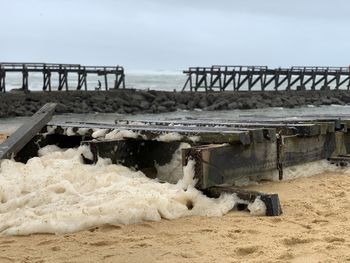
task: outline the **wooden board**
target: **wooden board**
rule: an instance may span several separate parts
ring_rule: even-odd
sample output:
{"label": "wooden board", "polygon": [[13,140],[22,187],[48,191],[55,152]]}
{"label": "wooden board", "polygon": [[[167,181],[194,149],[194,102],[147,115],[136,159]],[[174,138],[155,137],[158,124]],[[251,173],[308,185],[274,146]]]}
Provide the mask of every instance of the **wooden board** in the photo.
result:
{"label": "wooden board", "polygon": [[0,145],[0,160],[5,159],[9,159],[21,150],[36,134],[40,132],[45,125],[50,121],[55,110],[56,104],[54,103],[47,103],[40,109],[25,123]]}
{"label": "wooden board", "polygon": [[278,174],[277,165],[277,147],[275,142],[266,141],[262,143],[255,143],[247,146],[241,145],[216,144],[206,145],[196,147],[188,148],[182,150],[182,156],[183,166],[187,166],[187,162],[190,158],[195,161],[195,177],[197,181],[196,187],[200,189],[205,189],[212,186],[225,184],[230,185],[243,178],[254,178],[254,180],[259,180],[265,176],[269,176],[274,173]]}
{"label": "wooden board", "polygon": [[266,207],[266,216],[278,216],[282,214],[282,211],[280,203],[278,194],[268,194],[260,192],[254,191],[250,191],[233,187],[225,186],[214,186],[209,188],[208,188],[203,191],[206,195],[210,197],[217,198],[224,193],[231,194],[235,194],[241,199],[245,201],[252,202],[258,197],[265,203]]}

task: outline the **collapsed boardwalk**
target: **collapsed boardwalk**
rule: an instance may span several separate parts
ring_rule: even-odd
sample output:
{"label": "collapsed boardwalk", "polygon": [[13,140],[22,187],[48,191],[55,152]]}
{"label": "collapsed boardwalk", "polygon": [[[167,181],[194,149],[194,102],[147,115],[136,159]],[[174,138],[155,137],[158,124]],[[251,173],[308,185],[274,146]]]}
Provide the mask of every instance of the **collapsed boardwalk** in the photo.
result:
{"label": "collapsed boardwalk", "polygon": [[[163,220],[159,222],[147,222],[136,225],[121,225],[96,227],[77,233],[61,235],[46,235],[40,234],[18,237],[0,237],[0,259],[4,262],[11,262],[20,260],[27,261],[73,262],[100,261],[114,262],[119,261],[137,261],[142,257],[144,262],[152,262],[156,261],[167,262],[171,261],[180,262],[190,259],[194,262],[239,262],[246,261],[248,257],[251,262],[311,261],[342,262],[349,260],[349,238],[350,228],[348,222],[350,218],[349,200],[350,180],[349,174],[335,173],[306,178],[300,178],[294,181],[259,184],[248,189],[269,192],[277,191],[280,195],[284,210],[284,216],[279,218],[261,217],[248,217],[242,213],[231,213],[223,217],[216,218],[196,217],[183,218],[176,220]],[[334,126],[340,134],[345,131],[345,126],[338,122],[334,122]],[[299,119],[299,122],[307,121]],[[63,138],[69,139],[67,135]]]}
{"label": "collapsed boardwalk", "polygon": [[[38,134],[15,156],[16,160],[25,162],[30,158],[36,156],[39,149],[50,144],[54,144],[62,148],[69,148],[81,145],[87,145],[93,156],[82,156],[86,163],[96,163],[99,157],[109,158],[113,163],[135,168],[141,171],[149,177],[156,178],[170,182],[175,182],[181,178],[182,172],[181,165],[185,168],[190,160],[194,160],[194,176],[197,180],[196,187],[208,195],[216,198],[222,193],[236,193],[243,201],[240,205],[245,205],[250,202],[254,202],[259,198],[266,206],[266,215],[278,215],[282,213],[277,195],[272,195],[256,192],[248,192],[232,187],[242,180],[283,179],[288,168],[323,160],[327,159],[332,163],[340,165],[347,165],[350,160],[350,137],[347,128],[350,124],[350,117],[345,117],[341,120],[336,117],[326,117],[314,116],[312,117],[295,119],[281,118],[272,120],[266,119],[248,119],[244,121],[199,119],[186,121],[137,121],[119,120],[114,124],[74,122],[51,122]],[[160,177],[159,167],[168,167],[172,171],[164,177]],[[178,153],[182,149],[182,163],[177,163],[179,159]]]}

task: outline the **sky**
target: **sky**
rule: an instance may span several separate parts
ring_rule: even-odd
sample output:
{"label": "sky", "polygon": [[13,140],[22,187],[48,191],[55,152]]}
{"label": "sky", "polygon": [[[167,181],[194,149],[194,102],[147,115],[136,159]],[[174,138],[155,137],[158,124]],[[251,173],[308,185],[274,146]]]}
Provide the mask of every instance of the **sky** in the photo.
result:
{"label": "sky", "polygon": [[181,70],[191,66],[209,66],[214,64],[231,65],[266,65],[272,67],[286,67],[296,65],[323,66],[348,66],[350,62],[350,0],[229,0],[38,0],[0,0],[1,27],[0,40],[0,62],[42,62],[71,63],[89,65],[121,65],[130,70]]}

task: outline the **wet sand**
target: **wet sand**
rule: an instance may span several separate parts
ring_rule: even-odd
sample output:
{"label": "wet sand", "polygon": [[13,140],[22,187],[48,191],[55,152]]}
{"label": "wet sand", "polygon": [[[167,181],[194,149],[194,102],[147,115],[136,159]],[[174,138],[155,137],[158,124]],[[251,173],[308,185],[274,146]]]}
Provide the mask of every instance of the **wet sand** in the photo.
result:
{"label": "wet sand", "polygon": [[299,178],[293,181],[283,182],[264,183],[250,188],[268,192],[278,192],[280,196],[284,214],[279,217],[253,217],[244,212],[232,212],[223,217],[217,218],[192,217],[171,221],[165,220],[134,225],[104,226],[72,234],[60,235],[48,235],[14,236],[0,237],[0,262],[183,262],[343,262],[350,261],[350,194],[350,174],[324,174],[306,178]]}

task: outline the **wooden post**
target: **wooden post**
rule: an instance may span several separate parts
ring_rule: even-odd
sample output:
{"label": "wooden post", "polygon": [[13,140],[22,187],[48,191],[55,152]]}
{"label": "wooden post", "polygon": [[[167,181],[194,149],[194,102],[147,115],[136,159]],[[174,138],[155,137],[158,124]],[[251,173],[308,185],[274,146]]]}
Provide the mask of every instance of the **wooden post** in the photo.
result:
{"label": "wooden post", "polygon": [[4,68],[0,65],[0,92],[5,92],[5,84],[6,72]]}
{"label": "wooden post", "polygon": [[43,89],[45,92],[48,88],[49,91],[51,91],[51,74],[50,69],[45,66],[47,65],[44,65],[43,74]]}
{"label": "wooden post", "polygon": [[81,90],[81,89],[84,85],[85,90],[87,90],[86,77],[87,75],[85,67],[82,68],[82,70],[79,64],[78,77],[78,79],[77,90]]}
{"label": "wooden post", "polygon": [[25,64],[23,64],[22,73],[22,88],[24,91],[28,91],[28,72],[27,68]]}
{"label": "wooden post", "polygon": [[106,71],[104,75],[105,85],[105,89],[108,90],[108,83],[107,74]]}

